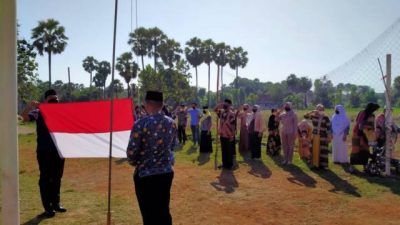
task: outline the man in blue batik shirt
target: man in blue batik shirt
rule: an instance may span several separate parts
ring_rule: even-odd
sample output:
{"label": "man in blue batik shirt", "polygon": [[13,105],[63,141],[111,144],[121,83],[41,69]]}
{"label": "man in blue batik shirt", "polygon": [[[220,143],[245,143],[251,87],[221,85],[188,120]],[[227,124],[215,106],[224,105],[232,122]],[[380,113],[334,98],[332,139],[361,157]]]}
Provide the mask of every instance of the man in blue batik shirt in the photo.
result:
{"label": "man in blue batik shirt", "polygon": [[148,116],[135,122],[131,134],[129,143],[127,149],[127,156],[130,164],[135,167],[134,178],[135,190],[142,216],[144,225],[172,225],[172,218],[169,211],[170,193],[174,173],[173,168],[174,159],[172,150],[175,146],[177,129],[174,120],[166,115],[162,112],[163,102],[163,93],[154,91],[147,91],[145,101],[145,106]]}

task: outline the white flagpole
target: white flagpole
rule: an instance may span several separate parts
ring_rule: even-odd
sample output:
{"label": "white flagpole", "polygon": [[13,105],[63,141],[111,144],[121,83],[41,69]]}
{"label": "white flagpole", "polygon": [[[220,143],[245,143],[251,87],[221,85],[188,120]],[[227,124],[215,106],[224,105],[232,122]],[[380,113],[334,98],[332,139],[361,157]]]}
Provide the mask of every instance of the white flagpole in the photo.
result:
{"label": "white flagpole", "polygon": [[111,100],[110,109],[110,132],[109,153],[109,160],[108,187],[108,200],[107,221],[107,225],[111,225],[111,178],[112,172],[111,174],[112,164],[112,150],[113,132],[114,104],[114,85],[115,63],[115,59],[116,37],[117,21],[118,5],[118,0],[115,0],[114,24],[113,37],[112,63],[111,72],[112,75],[110,89],[110,102]]}
{"label": "white flagpole", "polygon": [[1,146],[0,153],[1,166],[2,208],[2,214],[0,223],[7,225],[16,225],[20,224],[19,217],[19,187],[18,170],[19,166],[18,159],[18,146],[17,123],[17,81],[16,58],[17,51],[16,34],[16,0],[0,0],[0,76],[0,90],[2,90],[0,97],[0,101],[2,105],[2,110],[0,110],[0,142]]}

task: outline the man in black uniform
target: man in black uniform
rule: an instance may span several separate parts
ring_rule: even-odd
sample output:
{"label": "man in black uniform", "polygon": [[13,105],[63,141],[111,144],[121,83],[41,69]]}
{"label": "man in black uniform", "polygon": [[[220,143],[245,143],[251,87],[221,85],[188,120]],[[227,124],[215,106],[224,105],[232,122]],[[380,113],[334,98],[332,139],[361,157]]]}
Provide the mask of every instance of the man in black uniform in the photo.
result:
{"label": "man in black uniform", "polygon": [[[59,156],[57,149],[52,139],[42,116],[38,108],[39,103],[33,100],[24,111],[22,114],[24,121],[36,121],[37,139],[37,157],[40,173],[39,183],[41,199],[45,211],[41,216],[52,218],[56,212],[64,212],[68,211],[60,205],[60,195],[61,179],[63,174],[64,164],[64,159]],[[45,103],[58,103],[58,98],[55,90],[51,89],[45,92]]]}

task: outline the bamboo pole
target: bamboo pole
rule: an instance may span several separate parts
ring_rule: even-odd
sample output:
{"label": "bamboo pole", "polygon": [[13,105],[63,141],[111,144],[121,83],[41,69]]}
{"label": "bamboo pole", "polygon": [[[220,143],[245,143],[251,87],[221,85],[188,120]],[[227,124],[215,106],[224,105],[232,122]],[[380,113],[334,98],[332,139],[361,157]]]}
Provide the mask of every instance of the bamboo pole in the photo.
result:
{"label": "bamboo pole", "polygon": [[114,22],[113,39],[112,61],[111,73],[112,75],[111,79],[110,92],[110,133],[109,150],[108,171],[108,199],[107,220],[107,225],[111,225],[111,197],[112,165],[112,152],[113,134],[113,130],[114,106],[114,86],[115,64],[115,59],[116,37],[117,24],[118,4],[118,0],[115,0]]}
{"label": "bamboo pole", "polygon": [[387,54],[386,57],[386,109],[385,118],[386,134],[385,132],[386,137],[385,150],[386,148],[385,155],[385,172],[386,176],[390,176],[391,170],[390,172],[391,151],[393,146],[392,137],[392,128],[393,120],[392,122],[391,91],[391,54]]}
{"label": "bamboo pole", "polygon": [[0,110],[0,139],[1,147],[0,151],[1,173],[1,197],[2,205],[1,210],[2,212],[0,224],[9,225],[16,225],[20,224],[19,217],[19,185],[18,170],[19,166],[18,159],[17,108],[17,63],[16,57],[17,53],[16,32],[16,0],[0,0],[0,89],[2,93],[0,96],[0,101],[2,105],[2,110]]}

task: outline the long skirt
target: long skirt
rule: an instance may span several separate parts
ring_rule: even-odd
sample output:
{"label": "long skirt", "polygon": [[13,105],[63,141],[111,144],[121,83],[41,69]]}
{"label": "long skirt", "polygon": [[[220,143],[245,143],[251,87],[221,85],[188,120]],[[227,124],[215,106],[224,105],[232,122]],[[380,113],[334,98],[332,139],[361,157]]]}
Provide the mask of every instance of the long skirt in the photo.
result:
{"label": "long skirt", "polygon": [[366,165],[368,162],[370,155],[369,146],[367,140],[368,139],[362,135],[364,134],[358,135],[360,134],[353,134],[352,141],[352,152],[350,156],[350,163],[353,165]]}
{"label": "long skirt", "polygon": [[310,154],[310,149],[311,143],[309,139],[303,138],[299,138],[299,154],[301,159],[309,159],[311,152]]}
{"label": "long skirt", "polygon": [[253,132],[249,133],[250,142],[251,156],[252,159],[256,159],[261,158],[261,145],[262,137],[259,137],[259,133],[257,132]]}
{"label": "long skirt", "polygon": [[328,142],[327,137],[320,135],[313,135],[312,146],[312,163],[314,167],[320,167],[327,168],[328,166],[329,149],[328,148],[329,143]]}
{"label": "long skirt", "polygon": [[249,151],[249,137],[248,128],[244,126],[242,128],[241,126],[240,133],[239,150],[239,151],[241,154],[246,153]]}
{"label": "long skirt", "polygon": [[267,145],[267,154],[271,156],[276,156],[280,154],[281,146],[281,139],[279,133],[279,131],[270,131],[268,136]]}
{"label": "long skirt", "polygon": [[348,155],[347,146],[345,141],[343,141],[344,134],[343,133],[341,134],[333,134],[332,152],[333,162],[338,163],[348,163],[349,161]]}
{"label": "long skirt", "polygon": [[200,152],[208,153],[212,152],[212,140],[211,133],[207,131],[201,131],[200,144]]}

